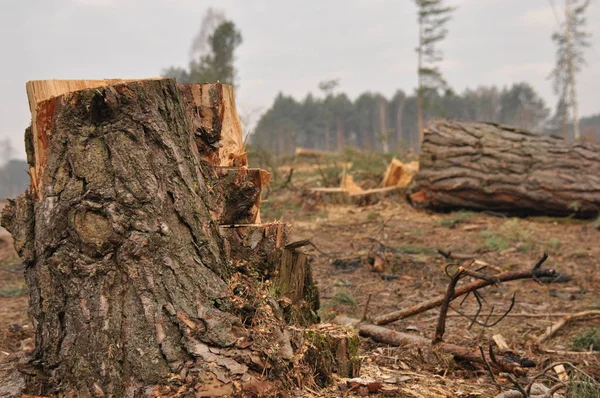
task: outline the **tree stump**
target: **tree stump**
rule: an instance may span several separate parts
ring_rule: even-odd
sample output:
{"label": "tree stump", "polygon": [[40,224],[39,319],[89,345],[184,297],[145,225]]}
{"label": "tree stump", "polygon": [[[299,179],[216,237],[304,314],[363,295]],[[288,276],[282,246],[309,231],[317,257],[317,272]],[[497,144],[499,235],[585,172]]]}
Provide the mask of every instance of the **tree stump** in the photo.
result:
{"label": "tree stump", "polygon": [[[83,396],[181,396],[185,394],[212,396],[248,393],[268,395],[295,385],[295,375],[287,373],[296,360],[291,342],[295,338],[276,296],[269,295],[269,287],[278,284],[282,261],[267,262],[284,256],[285,228],[280,224],[239,226],[248,222],[259,222],[257,206],[265,175],[245,168],[247,161],[239,146],[242,129],[224,131],[224,126],[239,125],[231,88],[220,84],[183,87],[168,79],[77,84],[78,91],[52,90],[34,101],[33,120],[26,138],[32,180],[30,189],[4,209],[1,222],[13,235],[16,248],[26,267],[25,274],[30,294],[30,314],[35,330],[35,349],[25,371],[25,392],[32,395]],[[309,266],[297,267],[293,280],[302,280],[314,290]],[[210,106],[200,113],[198,103],[189,99],[188,93],[203,93]],[[310,297],[308,309],[314,313],[319,302]],[[294,296],[291,305],[307,302],[305,297]],[[220,144],[227,136],[238,144],[230,146]],[[219,189],[208,183],[228,180]],[[236,194],[236,206],[227,200]],[[239,192],[246,182],[250,188]],[[243,247],[252,256],[243,256]],[[260,267],[269,263],[261,274]]]}
{"label": "tree stump", "polygon": [[416,190],[409,197],[414,206],[444,210],[463,208],[507,212],[521,215],[538,214],[561,216],[574,214],[581,217],[592,217],[597,215],[600,208],[600,145],[581,142],[568,142],[558,137],[538,135],[519,128],[487,123],[458,122],[441,120],[430,123],[425,133],[420,156],[420,169],[416,177]]}
{"label": "tree stump", "polygon": [[309,363],[313,363],[318,372],[319,377],[316,380],[320,386],[326,386],[331,379],[331,374],[336,373],[339,377],[348,378],[358,377],[360,373],[361,361],[359,354],[360,342],[359,336],[355,329],[348,327],[341,327],[329,324],[325,324],[310,328],[305,331],[304,336],[308,343],[308,348],[305,355],[305,361]]}

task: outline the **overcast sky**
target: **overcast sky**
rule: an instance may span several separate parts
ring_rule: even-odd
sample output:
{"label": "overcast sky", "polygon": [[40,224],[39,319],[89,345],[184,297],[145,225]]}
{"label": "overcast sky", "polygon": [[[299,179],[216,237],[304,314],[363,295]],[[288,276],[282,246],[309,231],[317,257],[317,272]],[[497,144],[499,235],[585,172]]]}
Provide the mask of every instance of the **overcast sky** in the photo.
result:
{"label": "overcast sky", "polygon": [[[30,118],[24,83],[31,79],[137,78],[157,76],[163,68],[172,65],[187,66],[191,39],[196,33],[205,10],[211,6],[222,9],[241,29],[244,40],[237,53],[239,76],[238,106],[243,114],[253,114],[255,118],[270,106],[279,90],[300,99],[310,91],[316,94],[319,81],[336,78],[341,80],[340,89],[354,98],[363,91],[376,91],[390,97],[398,87],[412,93],[416,82],[416,56],[414,50],[417,40],[416,9],[412,0],[226,0],[216,1],[188,0],[0,0],[0,139],[11,138],[19,158],[24,156],[22,137]],[[519,81],[529,81],[550,106],[555,103],[548,76],[553,66],[555,52],[550,37],[557,24],[550,3],[561,5],[563,0],[450,0],[458,7],[449,26],[449,35],[443,46],[445,58],[442,68],[448,82],[457,91],[480,85],[507,85]],[[594,45],[587,52],[588,65],[579,76],[578,85],[581,114],[585,116],[600,112],[600,41],[600,4],[595,0],[587,12]]]}

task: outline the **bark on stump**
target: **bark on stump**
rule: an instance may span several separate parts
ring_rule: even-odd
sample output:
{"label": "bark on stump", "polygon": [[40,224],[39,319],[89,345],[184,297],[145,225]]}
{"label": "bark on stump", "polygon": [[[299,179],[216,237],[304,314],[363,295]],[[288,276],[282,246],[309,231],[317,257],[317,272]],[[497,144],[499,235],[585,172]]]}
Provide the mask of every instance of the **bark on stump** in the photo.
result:
{"label": "bark on stump", "polygon": [[[218,98],[233,98],[231,88],[219,84],[191,87],[187,91],[168,79],[103,83],[77,92],[54,92],[60,95],[42,100],[32,108],[33,121],[26,138],[32,181],[30,190],[6,207],[1,222],[13,235],[16,248],[26,266],[25,274],[30,294],[30,314],[36,331],[34,356],[22,370],[26,375],[26,393],[38,395],[79,396],[167,396],[186,393],[202,396],[228,395],[245,392],[266,395],[293,383],[285,374],[296,362],[291,341],[302,336],[288,329],[278,301],[267,293],[270,285],[278,284],[280,262],[260,270],[273,251],[282,253],[286,235],[282,225],[228,225],[229,234],[219,232],[221,220],[228,223],[257,221],[257,192],[264,181],[242,167],[246,161],[238,138],[233,137],[234,145],[216,145],[216,152],[206,148],[242,132],[225,133],[223,126],[236,121],[237,113]],[[240,181],[252,181],[253,188],[240,198],[242,210],[227,203],[227,189],[216,188],[214,196],[209,181],[231,180],[231,168],[225,173],[211,166],[239,167]],[[187,100],[186,93],[207,91],[210,105],[200,116],[198,103]],[[314,312],[319,301],[294,296],[288,305],[307,306]],[[250,259],[235,251],[245,245],[256,256]],[[310,267],[295,267],[306,273],[300,277],[309,280]],[[209,115],[217,117],[209,125],[202,124]],[[235,190],[235,184],[223,185]],[[267,234],[267,229],[281,234]]]}
{"label": "bark on stump", "polygon": [[580,142],[568,142],[560,138],[535,134],[519,128],[487,123],[474,123],[450,121],[435,121],[428,126],[421,149],[420,170],[416,177],[416,191],[409,196],[414,206],[444,210],[462,208],[499,211],[520,214],[543,214],[559,216],[575,214],[581,217],[594,217],[600,208],[600,145]]}

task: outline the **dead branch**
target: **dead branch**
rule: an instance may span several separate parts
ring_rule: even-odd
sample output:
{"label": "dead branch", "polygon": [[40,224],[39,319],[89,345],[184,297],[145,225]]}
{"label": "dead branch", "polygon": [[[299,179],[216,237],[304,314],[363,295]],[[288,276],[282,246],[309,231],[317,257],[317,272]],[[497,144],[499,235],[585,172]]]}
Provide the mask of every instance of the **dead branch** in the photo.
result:
{"label": "dead branch", "polygon": [[368,297],[364,310],[362,318],[362,321],[364,321],[367,319],[367,315],[369,306],[372,296],[372,294],[369,294]]}
{"label": "dead branch", "polygon": [[536,338],[536,343],[540,344],[545,341],[552,337],[556,332],[570,322],[577,319],[588,317],[600,316],[600,310],[591,310],[587,311],[584,311],[568,315],[561,319],[556,322],[547,328],[545,332]]}
{"label": "dead branch", "polygon": [[[549,318],[564,317],[572,314],[560,312],[562,313],[511,313],[506,315],[506,317],[523,318]],[[447,314],[447,317],[457,317],[466,316],[471,318],[477,314],[468,314],[464,313],[464,314],[457,313],[455,314]],[[455,307],[450,306],[450,309],[456,311]]]}
{"label": "dead branch", "polygon": [[502,371],[510,374],[521,375],[525,374],[522,364],[528,361],[528,360],[521,361],[506,357],[500,356],[495,355],[491,341],[488,346],[489,356],[493,364],[494,364]]}
{"label": "dead branch", "polygon": [[598,355],[598,353],[594,351],[575,351],[557,350],[547,349],[543,349],[539,352],[545,353],[564,356],[575,355]]}
{"label": "dead branch", "polygon": [[292,180],[294,169],[295,168],[291,167],[288,175],[284,183],[283,188],[291,187],[292,185]]}
{"label": "dead branch", "polygon": [[[511,302],[507,310],[499,318],[489,324],[488,321],[492,314],[494,309],[493,306],[486,322],[481,322],[477,320],[480,314],[482,306],[477,295],[475,296],[478,301],[478,310],[475,314],[471,316],[463,313],[456,308],[450,307],[453,310],[459,315],[471,320],[471,323],[467,329],[471,329],[472,325],[475,324],[485,327],[493,327],[509,315],[515,305],[516,295],[514,292],[511,298]],[[451,315],[446,315],[447,317]]]}
{"label": "dead branch", "polygon": [[453,299],[456,285],[463,274],[464,271],[461,266],[453,277],[448,285],[446,294],[443,301],[441,305],[440,312],[434,338],[432,341],[432,345],[438,343],[442,341],[445,330],[446,316],[449,306],[451,300]]}
{"label": "dead branch", "polygon": [[323,255],[327,257],[331,257],[331,255],[326,253],[321,250],[313,243],[311,239],[303,239],[305,240],[301,240],[294,242],[290,243],[285,246],[285,249],[292,250],[294,250],[301,247],[307,246],[311,246],[318,252]]}
{"label": "dead branch", "polygon": [[[472,350],[466,347],[461,346],[441,341],[432,346],[431,341],[424,337],[407,333],[399,332],[376,325],[366,323],[362,323],[358,320],[344,316],[338,316],[331,323],[342,325],[347,325],[356,327],[361,336],[368,337],[377,342],[395,346],[415,345],[422,348],[429,347],[436,350],[440,350],[453,355],[455,359],[485,364],[484,360],[478,350]],[[505,372],[510,372],[519,375],[524,375],[525,372],[518,362],[503,356],[494,355],[492,351],[493,358],[484,358],[498,370]]]}
{"label": "dead branch", "polygon": [[[441,305],[444,301],[445,295],[443,295],[426,301],[407,308],[379,316],[373,321],[377,325],[385,325],[426,311]],[[523,279],[534,279],[546,276],[551,277],[556,275],[556,271],[552,269],[541,268],[541,266],[548,256],[545,254],[536,264],[532,269],[526,270],[506,272],[494,275],[495,280],[499,283]],[[490,280],[478,280],[467,285],[457,288],[453,294],[452,299],[456,298],[481,288],[495,284]]]}
{"label": "dead branch", "polygon": [[479,348],[480,354],[486,368],[492,380],[493,384],[495,384],[499,389],[501,392],[501,386],[498,382],[494,374],[490,364],[485,355],[485,353],[483,347],[479,346]]}
{"label": "dead branch", "polygon": [[445,251],[441,249],[438,249],[437,252],[441,255],[447,259],[464,260],[474,260],[477,256],[473,254],[462,254],[456,253],[449,251]]}

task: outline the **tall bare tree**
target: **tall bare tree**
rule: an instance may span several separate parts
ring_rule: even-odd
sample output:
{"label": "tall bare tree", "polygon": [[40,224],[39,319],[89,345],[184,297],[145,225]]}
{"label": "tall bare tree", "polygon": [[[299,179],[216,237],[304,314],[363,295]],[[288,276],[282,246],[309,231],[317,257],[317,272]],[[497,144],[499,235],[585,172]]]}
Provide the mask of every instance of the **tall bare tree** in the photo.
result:
{"label": "tall bare tree", "polygon": [[330,120],[332,116],[328,106],[333,99],[334,90],[338,87],[340,82],[339,78],[323,81],[319,82],[318,87],[324,94],[325,98],[324,102],[326,106],[325,106],[324,110],[325,130],[325,150],[330,150],[330,128],[331,120]]}
{"label": "tall bare tree", "polygon": [[446,27],[447,23],[451,18],[451,13],[455,8],[446,5],[444,0],[415,0],[418,10],[419,38],[419,43],[416,50],[418,54],[418,86],[417,91],[418,99],[418,128],[420,141],[422,139],[423,131],[423,112],[425,97],[429,91],[446,90],[448,87],[447,83],[443,77],[438,65],[443,58],[443,53],[439,50],[438,45],[447,35],[448,31]]}
{"label": "tall bare tree", "polygon": [[555,93],[559,96],[555,119],[562,119],[563,136],[567,137],[567,125],[570,111],[573,121],[573,134],[575,139],[580,139],[577,95],[576,90],[576,77],[585,63],[584,50],[590,46],[589,39],[591,35],[585,28],[586,22],[585,13],[591,0],[565,0],[564,7],[564,20],[559,27],[559,30],[553,33],[552,38],[557,47],[556,54],[556,64],[550,75]]}

